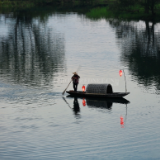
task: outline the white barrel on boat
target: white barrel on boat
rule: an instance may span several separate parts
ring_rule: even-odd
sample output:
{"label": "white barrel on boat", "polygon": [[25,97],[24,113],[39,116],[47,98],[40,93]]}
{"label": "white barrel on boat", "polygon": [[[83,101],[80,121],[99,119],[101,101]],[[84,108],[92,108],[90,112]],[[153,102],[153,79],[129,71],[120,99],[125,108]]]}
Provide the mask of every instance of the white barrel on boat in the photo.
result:
{"label": "white barrel on boat", "polygon": [[113,93],[113,90],[111,84],[88,84],[86,89],[86,93],[93,93],[106,94]]}

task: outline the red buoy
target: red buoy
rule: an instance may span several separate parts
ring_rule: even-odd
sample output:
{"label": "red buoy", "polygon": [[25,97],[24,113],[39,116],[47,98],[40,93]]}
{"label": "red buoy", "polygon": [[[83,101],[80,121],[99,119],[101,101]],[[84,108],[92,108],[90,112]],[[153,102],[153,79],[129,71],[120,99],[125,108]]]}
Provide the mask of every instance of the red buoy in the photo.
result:
{"label": "red buoy", "polygon": [[86,106],[86,102],[84,98],[82,101],[83,106]]}
{"label": "red buoy", "polygon": [[122,77],[122,73],[123,73],[121,69],[119,72],[120,77],[121,75]]}
{"label": "red buoy", "polygon": [[120,123],[122,128],[124,128],[124,123],[122,115],[120,118]]}

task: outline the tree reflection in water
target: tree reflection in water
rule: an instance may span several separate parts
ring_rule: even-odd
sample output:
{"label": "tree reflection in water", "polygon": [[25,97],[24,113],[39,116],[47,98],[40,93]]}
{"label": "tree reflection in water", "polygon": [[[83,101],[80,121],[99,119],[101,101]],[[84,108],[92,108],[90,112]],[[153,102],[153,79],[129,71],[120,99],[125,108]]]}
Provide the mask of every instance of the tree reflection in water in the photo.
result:
{"label": "tree reflection in water", "polygon": [[160,69],[159,71],[160,65],[160,32],[156,32],[155,29],[157,29],[154,22],[150,22],[150,23],[147,21],[142,23],[143,27],[138,27],[138,23],[136,22],[127,22],[116,20],[110,20],[110,25],[115,28],[117,37],[119,41],[117,42],[121,45],[122,57],[121,55],[121,60],[128,68],[133,78],[137,80],[139,84],[143,84],[146,88],[147,87],[151,85],[155,85],[157,90],[160,90]]}
{"label": "tree reflection in water", "polygon": [[52,81],[55,73],[59,71],[64,69],[64,39],[63,35],[59,33],[55,33],[45,25],[45,19],[40,17],[34,18],[27,15],[29,14],[23,14],[21,13],[15,16],[11,14],[5,16],[10,17],[3,20],[8,20],[9,33],[6,37],[0,38],[0,73],[3,80],[8,81],[13,81],[17,83],[23,83],[29,85],[37,85],[35,86],[49,85]]}

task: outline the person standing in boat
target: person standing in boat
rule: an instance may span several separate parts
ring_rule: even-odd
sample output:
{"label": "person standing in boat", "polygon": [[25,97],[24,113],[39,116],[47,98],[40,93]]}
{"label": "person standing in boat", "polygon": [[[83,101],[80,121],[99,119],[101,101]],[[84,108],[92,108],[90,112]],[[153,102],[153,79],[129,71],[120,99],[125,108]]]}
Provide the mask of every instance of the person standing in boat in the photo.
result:
{"label": "person standing in boat", "polygon": [[74,92],[75,91],[77,91],[79,80],[80,76],[75,72],[72,73],[75,75],[73,75],[71,79],[72,79],[73,83]]}

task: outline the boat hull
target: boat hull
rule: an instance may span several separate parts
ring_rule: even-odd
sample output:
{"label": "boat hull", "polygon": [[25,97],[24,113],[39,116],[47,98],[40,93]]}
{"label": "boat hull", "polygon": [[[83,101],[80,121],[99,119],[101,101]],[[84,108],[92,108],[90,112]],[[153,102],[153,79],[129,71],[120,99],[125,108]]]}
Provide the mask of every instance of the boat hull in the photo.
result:
{"label": "boat hull", "polygon": [[83,97],[95,97],[110,98],[121,98],[129,94],[131,92],[116,92],[108,94],[104,94],[94,93],[88,93],[80,91],[74,92],[76,91],[71,90],[69,91],[65,91],[68,93],[72,96]]}

